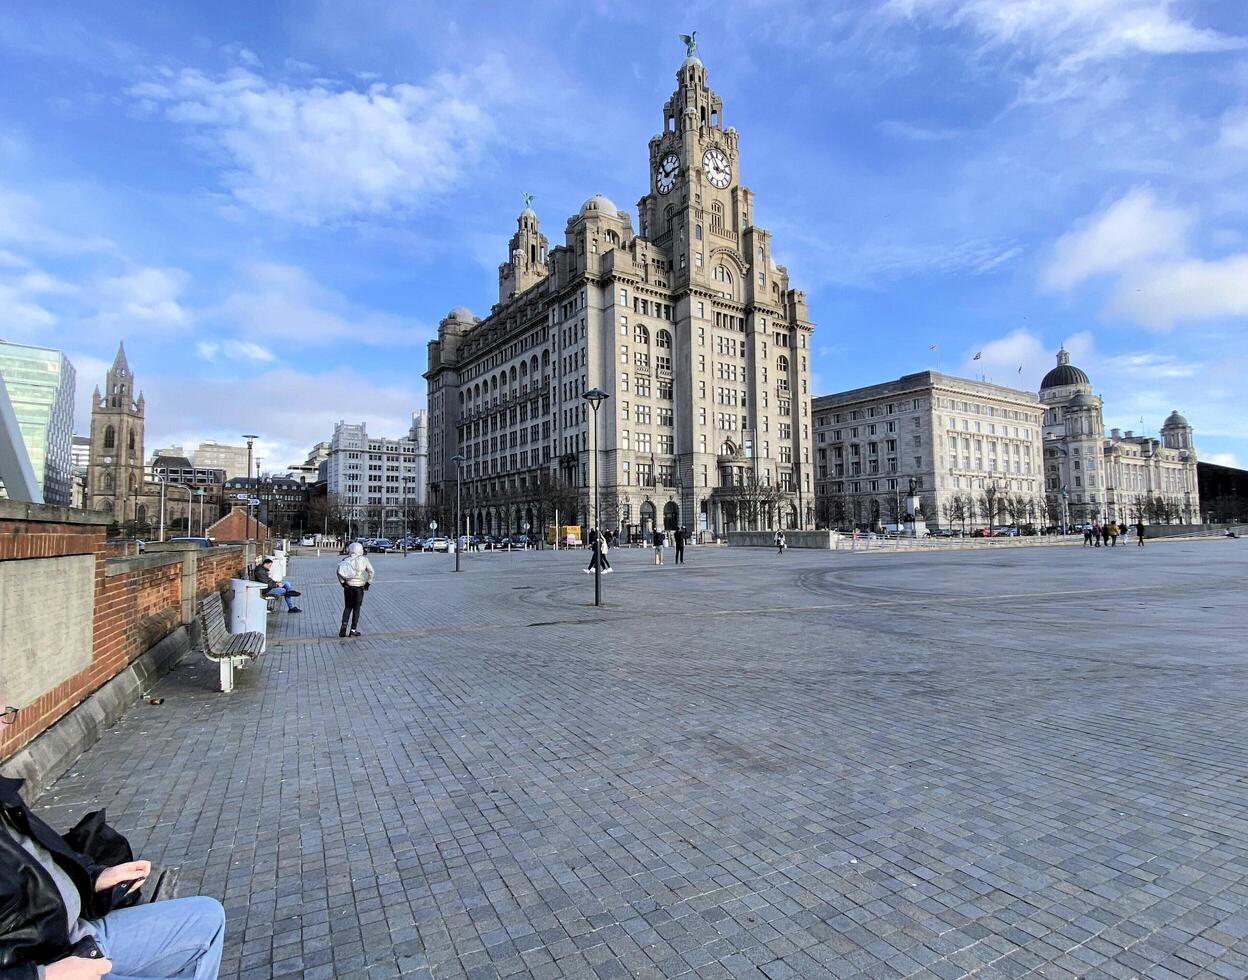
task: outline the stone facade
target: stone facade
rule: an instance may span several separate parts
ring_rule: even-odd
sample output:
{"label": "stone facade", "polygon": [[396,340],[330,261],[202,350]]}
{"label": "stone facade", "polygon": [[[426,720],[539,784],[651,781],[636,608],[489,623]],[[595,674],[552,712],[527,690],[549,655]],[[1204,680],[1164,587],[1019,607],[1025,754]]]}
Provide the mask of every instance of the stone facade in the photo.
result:
{"label": "stone facade", "polygon": [[[804,295],[773,260],[771,235],[753,224],[753,194],[739,182],[739,133],[724,123],[722,102],[708,86],[705,65],[691,55],[678,70],[676,91],[663,107],[663,129],[649,144],[650,191],[639,200],[636,232],[629,216],[601,194],[590,197],[566,225],[564,244],[551,249],[531,206],[522,211],[499,274],[499,302],[483,320],[461,306],[448,313],[429,349],[429,503],[448,512],[455,505],[456,455],[462,455],[465,526],[475,532],[509,533],[550,522],[561,505],[561,519],[589,523],[595,477],[601,506],[600,524],[631,534],[662,526],[717,531],[755,527],[810,525],[814,514],[810,448],[809,353],[812,330]],[[607,394],[595,418],[584,396],[597,387]]]}
{"label": "stone facade", "polygon": [[[328,494],[332,505],[354,523],[367,524],[381,534],[386,530],[397,532],[413,509],[425,505],[428,450],[427,411],[413,412],[411,425],[406,436],[396,439],[370,436],[364,424],[337,423],[323,463]],[[317,455],[314,449],[309,458],[309,466]]]}
{"label": "stone facade", "polygon": [[1192,425],[1175,410],[1163,423],[1160,439],[1115,428],[1105,438],[1102,399],[1094,394],[1087,374],[1070,363],[1069,355],[1063,348],[1057,355],[1057,366],[1043,378],[1039,395],[1044,411],[1044,443],[1046,491],[1051,509],[1068,522],[1113,520],[1152,523],[1192,523],[1200,520],[1200,505]]}
{"label": "stone facade", "polygon": [[925,370],[884,383],[813,399],[817,509],[817,524],[830,528],[868,528],[894,522],[904,513],[912,478],[928,530],[952,527],[968,531],[988,525],[1041,522],[1045,513],[1040,463],[1041,409],[1034,393]]}

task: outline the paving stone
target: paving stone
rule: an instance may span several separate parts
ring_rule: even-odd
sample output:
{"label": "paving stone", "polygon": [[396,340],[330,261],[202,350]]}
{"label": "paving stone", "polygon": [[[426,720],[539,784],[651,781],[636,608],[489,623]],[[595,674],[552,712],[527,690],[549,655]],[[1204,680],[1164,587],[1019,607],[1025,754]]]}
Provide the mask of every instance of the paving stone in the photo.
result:
{"label": "paving stone", "polygon": [[157,686],[163,706],[138,705],[44,796],[39,808],[62,827],[102,804],[144,858],[182,867],[182,892],[216,894],[228,907],[223,977],[946,976],[1248,976],[1248,820],[1248,691],[1239,654],[1248,553],[1236,542],[1208,541],[1099,552],[1079,548],[861,555],[690,548],[688,565],[653,568],[643,552],[619,549],[598,611],[576,553],[470,554],[458,576],[445,555],[379,556],[358,640],[338,640],[334,557],[294,559],[290,574],[304,592],[304,616],[273,616],[269,651],[228,696],[212,692],[213,666],[191,657]]}

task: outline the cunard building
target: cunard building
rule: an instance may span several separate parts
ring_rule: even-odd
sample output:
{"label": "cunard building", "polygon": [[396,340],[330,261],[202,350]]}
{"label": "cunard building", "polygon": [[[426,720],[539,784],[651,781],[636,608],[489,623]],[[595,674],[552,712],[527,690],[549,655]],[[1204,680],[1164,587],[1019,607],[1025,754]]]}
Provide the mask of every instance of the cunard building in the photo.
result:
{"label": "cunard building", "polygon": [[[725,124],[722,102],[707,85],[707,68],[691,52],[677,73],[677,89],[663,107],[662,132],[649,143],[650,189],[638,202],[637,223],[603,195],[591,196],[565,226],[564,243],[551,248],[532,207],[524,207],[499,274],[499,301],[484,319],[459,306],[447,315],[428,351],[430,505],[448,514],[455,505],[458,472],[466,527],[473,532],[501,534],[550,525],[559,506],[561,523],[588,523],[595,474],[603,526],[636,535],[658,527],[708,531],[811,526],[813,519],[809,384],[810,324],[803,292],[791,287],[786,270],[773,262],[771,235],[753,224],[754,196],[739,180],[739,133]],[[607,392],[597,419],[598,453],[594,471],[594,411],[584,396],[594,388]]]}

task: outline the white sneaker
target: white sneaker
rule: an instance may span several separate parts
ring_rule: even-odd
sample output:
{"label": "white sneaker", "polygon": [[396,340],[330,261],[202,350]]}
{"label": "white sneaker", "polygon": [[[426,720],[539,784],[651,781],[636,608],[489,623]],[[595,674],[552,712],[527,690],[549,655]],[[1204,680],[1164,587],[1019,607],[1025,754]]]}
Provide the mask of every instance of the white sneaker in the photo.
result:
{"label": "white sneaker", "polygon": [[587,568],[583,570],[586,574],[593,574],[593,569]]}
{"label": "white sneaker", "polygon": [[611,574],[613,570],[614,569],[609,567],[605,569],[604,569],[602,573],[602,574],[606,575],[607,574]]}

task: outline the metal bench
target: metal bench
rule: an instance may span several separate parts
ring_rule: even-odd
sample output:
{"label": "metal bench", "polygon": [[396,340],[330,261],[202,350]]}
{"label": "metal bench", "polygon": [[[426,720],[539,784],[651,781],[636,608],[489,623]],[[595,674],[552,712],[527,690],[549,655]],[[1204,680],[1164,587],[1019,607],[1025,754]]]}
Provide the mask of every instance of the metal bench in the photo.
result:
{"label": "metal bench", "polygon": [[258,658],[265,648],[265,635],[260,632],[230,634],[226,626],[222,596],[214,591],[201,600],[199,620],[202,649],[208,659],[217,661],[220,667],[220,684],[222,692],[229,692],[234,688],[233,677],[235,668],[243,669]]}

